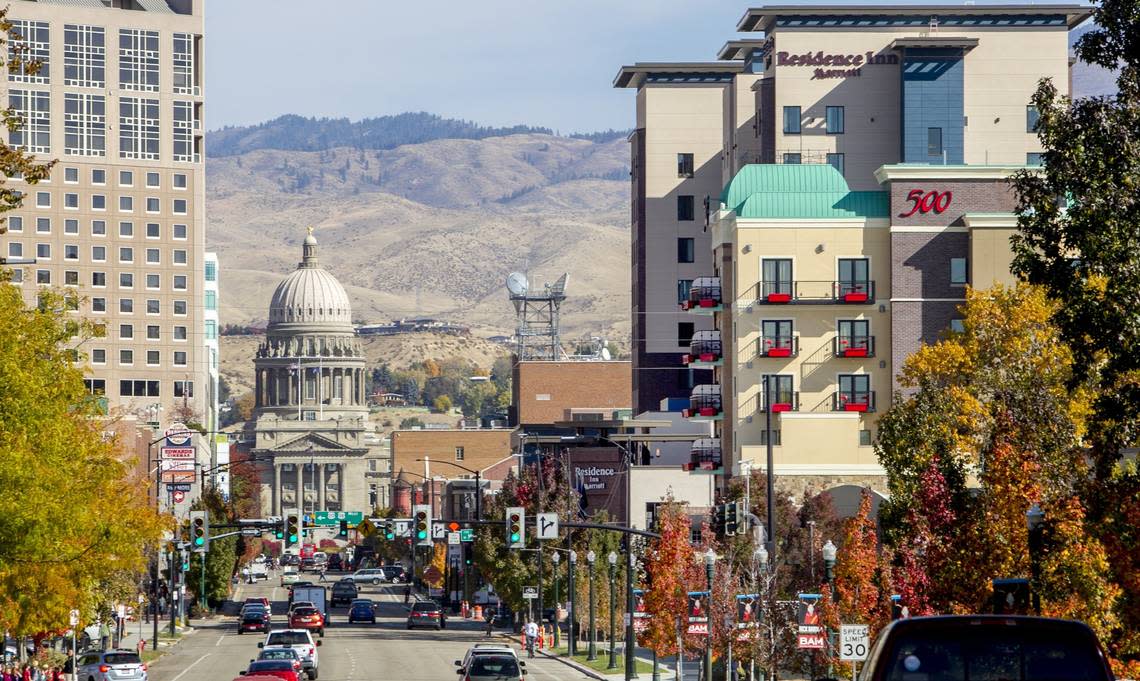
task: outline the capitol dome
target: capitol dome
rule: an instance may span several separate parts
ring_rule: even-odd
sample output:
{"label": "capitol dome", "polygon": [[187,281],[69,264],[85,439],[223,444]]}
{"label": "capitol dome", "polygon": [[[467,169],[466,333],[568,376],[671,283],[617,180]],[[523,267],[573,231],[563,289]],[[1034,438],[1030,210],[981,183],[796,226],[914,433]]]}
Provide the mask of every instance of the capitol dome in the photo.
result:
{"label": "capitol dome", "polygon": [[269,327],[293,324],[300,325],[341,326],[351,330],[352,316],[350,300],[344,288],[333,275],[318,265],[316,254],[317,242],[310,229],[303,246],[303,258],[295,270],[281,281],[274,292],[270,305],[269,316]]}

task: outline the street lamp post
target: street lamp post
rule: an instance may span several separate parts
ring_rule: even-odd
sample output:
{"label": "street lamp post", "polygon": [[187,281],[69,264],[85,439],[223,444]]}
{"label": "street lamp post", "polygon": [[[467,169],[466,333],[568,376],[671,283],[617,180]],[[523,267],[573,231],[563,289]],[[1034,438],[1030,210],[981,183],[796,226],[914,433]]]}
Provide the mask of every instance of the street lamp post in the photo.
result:
{"label": "street lamp post", "polygon": [[706,577],[709,602],[709,606],[706,612],[708,619],[708,633],[706,639],[706,644],[704,666],[704,679],[711,681],[712,677],[712,628],[713,624],[711,615],[712,609],[712,590],[716,555],[712,548],[709,548],[703,556],[706,573]]}
{"label": "street lamp post", "polygon": [[577,614],[576,609],[575,586],[574,581],[577,559],[577,554],[572,549],[569,553],[567,584],[568,584],[569,613],[568,653],[571,658],[575,656],[577,648],[576,645],[576,618]]}
{"label": "street lamp post", "polygon": [[[771,596],[769,590],[771,582],[768,572],[769,566],[769,555],[765,545],[760,545],[754,552],[754,558],[759,570],[759,581],[757,585],[763,587],[755,589],[762,599],[763,609],[762,620],[765,624],[768,647],[765,669],[765,677],[775,681],[775,632],[769,609]],[[754,653],[753,660],[754,665],[756,656]],[[750,674],[750,678],[754,678],[754,674]]]}
{"label": "street lamp post", "polygon": [[[634,545],[631,537],[627,537],[626,602],[627,617],[626,626],[625,663],[625,680],[629,681],[638,677],[635,664],[636,640],[633,615],[635,608],[633,581],[633,576],[637,568],[637,563],[634,552]],[[656,653],[654,652],[654,658],[656,661]],[[656,677],[654,681],[659,681]]]}
{"label": "street lamp post", "polygon": [[[609,656],[607,669],[617,669],[616,658],[615,623],[616,605],[615,594],[616,565],[618,557],[616,553],[612,551],[607,555],[609,566]],[[626,651],[627,656],[630,651]]]}
{"label": "street lamp post", "polygon": [[[829,587],[834,591],[834,569],[836,562],[837,548],[829,539],[824,545],[821,550],[823,558],[825,570],[825,578]],[[836,597],[832,593],[832,600]]]}
{"label": "street lamp post", "polygon": [[[440,460],[432,460],[431,463],[438,464],[443,464],[450,465],[473,474],[475,477],[476,488],[475,495],[475,510],[476,520],[482,520],[481,509],[482,511],[481,490],[481,471],[469,468],[453,462]],[[416,462],[423,462],[426,460],[418,457]]]}
{"label": "street lamp post", "polygon": [[556,652],[560,645],[560,629],[559,614],[560,610],[559,589],[559,573],[560,553],[555,549],[551,559],[553,564],[552,573],[553,571],[555,611],[553,625],[554,647]]}
{"label": "street lamp post", "polygon": [[596,630],[595,607],[594,568],[596,558],[596,554],[593,550],[589,550],[586,555],[588,566],[589,584],[588,582],[589,604],[589,624],[587,661],[593,661],[597,659],[596,650]]}

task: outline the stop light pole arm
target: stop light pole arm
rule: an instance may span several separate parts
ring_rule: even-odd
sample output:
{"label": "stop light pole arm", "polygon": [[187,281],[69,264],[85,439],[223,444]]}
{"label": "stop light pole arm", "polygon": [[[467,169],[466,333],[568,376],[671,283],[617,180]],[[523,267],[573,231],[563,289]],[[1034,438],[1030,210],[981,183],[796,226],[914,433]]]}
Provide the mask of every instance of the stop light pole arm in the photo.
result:
{"label": "stop light pole arm", "polygon": [[[652,538],[661,538],[658,533],[615,525],[585,522],[560,522],[560,527],[567,527],[577,529],[591,529],[606,530]],[[460,519],[449,519],[441,518],[434,521],[445,525],[452,522],[460,524],[505,526],[507,520],[482,520]]]}

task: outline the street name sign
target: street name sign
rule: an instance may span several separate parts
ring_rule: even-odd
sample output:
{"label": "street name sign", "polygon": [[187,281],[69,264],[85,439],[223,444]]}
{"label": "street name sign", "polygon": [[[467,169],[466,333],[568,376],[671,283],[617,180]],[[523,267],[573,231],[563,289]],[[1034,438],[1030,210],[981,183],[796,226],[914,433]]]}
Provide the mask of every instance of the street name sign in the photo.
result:
{"label": "street name sign", "polygon": [[869,627],[865,625],[850,625],[840,624],[840,659],[847,661],[861,661],[867,658],[869,646]]}

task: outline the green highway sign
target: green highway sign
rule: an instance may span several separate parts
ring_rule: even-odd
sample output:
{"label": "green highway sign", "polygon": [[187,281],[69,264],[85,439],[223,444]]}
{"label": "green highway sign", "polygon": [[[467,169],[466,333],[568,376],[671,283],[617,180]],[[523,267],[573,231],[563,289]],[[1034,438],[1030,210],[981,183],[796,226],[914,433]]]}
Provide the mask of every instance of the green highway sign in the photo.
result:
{"label": "green highway sign", "polygon": [[461,529],[459,532],[461,542],[472,542],[474,539],[474,529]]}
{"label": "green highway sign", "polygon": [[341,520],[347,521],[350,526],[358,526],[363,520],[364,516],[362,512],[316,511],[313,515],[313,525],[318,526],[333,526],[338,525]]}

